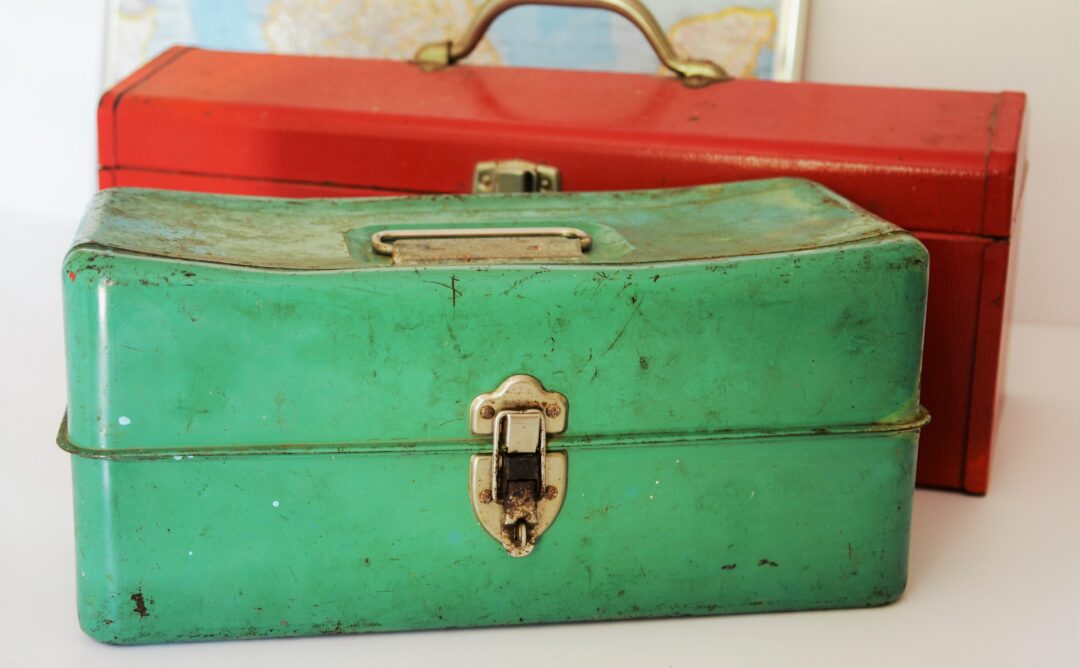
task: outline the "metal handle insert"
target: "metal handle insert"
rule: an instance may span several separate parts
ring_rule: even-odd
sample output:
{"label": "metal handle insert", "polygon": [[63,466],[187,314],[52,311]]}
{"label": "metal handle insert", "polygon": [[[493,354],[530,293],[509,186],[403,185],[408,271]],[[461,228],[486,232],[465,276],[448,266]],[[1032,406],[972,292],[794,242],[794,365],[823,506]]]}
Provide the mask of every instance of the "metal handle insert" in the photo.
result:
{"label": "metal handle insert", "polygon": [[517,6],[529,4],[604,9],[620,14],[635,24],[648,40],[663,65],[680,77],[687,85],[700,86],[732,79],[723,67],[709,60],[696,60],[680,58],[665,35],[661,27],[649,10],[638,0],[489,0],[479,8],[461,37],[457,40],[431,43],[420,47],[413,60],[424,69],[434,70],[449,66],[466,57],[475,49],[494,20],[503,12]]}
{"label": "metal handle insert", "polygon": [[393,242],[401,240],[436,239],[498,238],[513,237],[560,237],[568,239],[579,239],[582,252],[591,248],[592,240],[589,234],[577,228],[561,227],[514,227],[512,228],[469,228],[447,229],[386,230],[374,233],[371,239],[372,246],[375,252],[384,255],[394,255]]}

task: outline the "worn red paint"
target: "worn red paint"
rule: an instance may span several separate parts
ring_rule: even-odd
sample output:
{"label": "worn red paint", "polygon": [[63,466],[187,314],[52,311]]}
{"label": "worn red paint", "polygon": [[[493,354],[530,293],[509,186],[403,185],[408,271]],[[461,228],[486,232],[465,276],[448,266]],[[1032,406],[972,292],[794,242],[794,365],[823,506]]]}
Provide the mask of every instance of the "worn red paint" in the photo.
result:
{"label": "worn red paint", "polygon": [[68,271],[68,275],[69,279],[74,282],[75,281],[77,276],[75,272]]}
{"label": "worn red paint", "polygon": [[922,399],[934,417],[920,441],[918,481],[925,485],[985,493],[999,385],[1001,338],[1008,307],[1006,277],[1012,224],[1018,208],[1025,164],[1024,95],[1013,93],[976,93],[741,81],[692,89],[669,77],[457,66],[430,73],[401,62],[223,53],[179,47],[169,50],[106,93],[99,108],[100,187],[138,186],[236,194],[311,197],[468,192],[476,162],[514,157],[558,166],[566,191],[667,187],[777,176],[813,178],[885,218],[915,232],[932,252]]}

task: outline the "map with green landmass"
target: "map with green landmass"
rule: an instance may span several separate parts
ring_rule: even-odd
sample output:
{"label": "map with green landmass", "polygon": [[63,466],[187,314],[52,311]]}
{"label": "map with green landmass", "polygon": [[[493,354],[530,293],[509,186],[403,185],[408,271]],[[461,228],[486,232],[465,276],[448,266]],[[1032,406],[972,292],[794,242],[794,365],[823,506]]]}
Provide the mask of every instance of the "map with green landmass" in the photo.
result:
{"label": "map with green landmass", "polygon": [[[474,0],[111,0],[104,84],[110,85],[171,45],[180,44],[227,50],[395,59],[410,59],[421,44],[458,37],[481,2]],[[467,63],[481,65],[506,65],[633,72],[658,72],[658,61],[641,33],[624,17],[602,10],[525,5],[506,12],[497,19]],[[681,55],[715,60],[737,76],[747,78],[774,78],[774,59],[785,0],[745,0],[737,4],[722,0],[655,0],[648,5]]]}

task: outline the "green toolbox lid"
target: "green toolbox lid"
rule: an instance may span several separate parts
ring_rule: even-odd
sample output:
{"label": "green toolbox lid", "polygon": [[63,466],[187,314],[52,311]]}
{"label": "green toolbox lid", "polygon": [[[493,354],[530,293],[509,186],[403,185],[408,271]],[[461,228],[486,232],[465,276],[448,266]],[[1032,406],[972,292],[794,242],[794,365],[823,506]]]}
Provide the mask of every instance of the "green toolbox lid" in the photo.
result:
{"label": "green toolbox lid", "polygon": [[645,191],[361,199],[283,200],[116,188],[97,194],[64,265],[69,381],[66,448],[88,456],[154,457],[257,452],[358,451],[476,448],[468,419],[470,402],[514,374],[529,374],[568,399],[569,417],[558,447],[595,447],[768,434],[876,431],[913,428],[922,422],[918,388],[927,270],[927,253],[914,238],[811,181],[778,179],[715,186]]}

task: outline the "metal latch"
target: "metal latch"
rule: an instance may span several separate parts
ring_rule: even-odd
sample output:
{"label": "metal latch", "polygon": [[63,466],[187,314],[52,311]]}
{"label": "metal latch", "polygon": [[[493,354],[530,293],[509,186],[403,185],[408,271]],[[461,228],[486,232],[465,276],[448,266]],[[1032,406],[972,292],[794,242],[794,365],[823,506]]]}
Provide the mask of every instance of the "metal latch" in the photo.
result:
{"label": "metal latch", "polygon": [[505,161],[491,161],[477,163],[474,171],[473,192],[478,194],[535,192],[540,193],[557,191],[561,190],[561,173],[556,167],[520,160],[507,160]]}
{"label": "metal latch", "polygon": [[473,454],[470,464],[470,498],[477,517],[486,531],[503,545],[510,556],[523,557],[530,553],[540,535],[550,527],[561,508],[566,495],[567,475],[567,457],[565,452],[552,452],[547,450],[547,436],[565,431],[567,416],[567,400],[563,395],[545,390],[538,380],[528,375],[515,375],[506,379],[495,391],[477,396],[470,407],[470,429],[475,434],[493,434],[493,450],[491,454]]}

